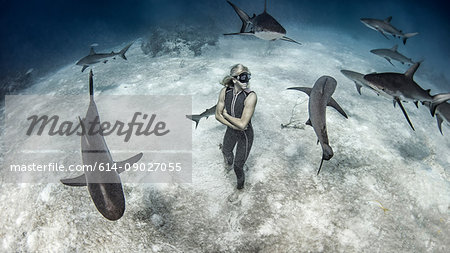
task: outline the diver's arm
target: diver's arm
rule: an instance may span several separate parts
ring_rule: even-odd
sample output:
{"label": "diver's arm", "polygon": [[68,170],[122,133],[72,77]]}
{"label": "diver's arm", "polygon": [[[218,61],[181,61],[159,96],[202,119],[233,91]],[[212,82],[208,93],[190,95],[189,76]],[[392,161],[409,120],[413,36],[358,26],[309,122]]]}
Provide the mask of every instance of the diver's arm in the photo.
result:
{"label": "diver's arm", "polygon": [[224,111],[225,101],[225,95],[226,87],[222,89],[219,95],[218,103],[217,103],[215,115],[216,120],[217,120],[223,124],[237,130],[238,128],[230,123],[227,119],[225,119],[222,113]]}
{"label": "diver's arm", "polygon": [[240,130],[245,130],[253,115],[256,105],[257,101],[257,97],[255,93],[253,92],[251,93],[250,93],[248,97],[245,99],[243,112],[241,118],[239,118],[233,117],[226,112],[226,109],[223,113],[223,117],[230,122]]}

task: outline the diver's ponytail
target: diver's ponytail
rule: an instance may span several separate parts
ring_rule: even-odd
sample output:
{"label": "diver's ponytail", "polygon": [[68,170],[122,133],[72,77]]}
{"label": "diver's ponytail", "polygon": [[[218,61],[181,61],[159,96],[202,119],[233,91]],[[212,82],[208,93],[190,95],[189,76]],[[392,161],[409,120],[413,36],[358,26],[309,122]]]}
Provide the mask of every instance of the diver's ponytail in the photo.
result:
{"label": "diver's ponytail", "polygon": [[229,75],[228,75],[226,76],[225,76],[221,82],[221,84],[227,87],[232,87],[234,84],[232,80],[234,78]]}

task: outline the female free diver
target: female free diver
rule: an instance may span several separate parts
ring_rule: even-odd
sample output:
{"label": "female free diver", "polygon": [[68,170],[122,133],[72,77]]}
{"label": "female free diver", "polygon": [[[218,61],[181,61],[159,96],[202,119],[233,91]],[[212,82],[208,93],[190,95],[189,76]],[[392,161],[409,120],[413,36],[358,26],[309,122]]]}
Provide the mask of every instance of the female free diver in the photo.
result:
{"label": "female free diver", "polygon": [[[251,74],[248,68],[241,64],[236,64],[231,68],[230,73],[221,82],[225,87],[221,90],[216,108],[215,116],[218,121],[227,126],[223,141],[222,151],[227,169],[229,169],[233,166],[237,179],[237,189],[243,189],[245,180],[245,176],[243,168],[252,146],[253,140],[253,130],[251,121],[257,101],[256,93],[249,88],[249,82]],[[233,153],[233,149],[237,145],[235,155]]]}

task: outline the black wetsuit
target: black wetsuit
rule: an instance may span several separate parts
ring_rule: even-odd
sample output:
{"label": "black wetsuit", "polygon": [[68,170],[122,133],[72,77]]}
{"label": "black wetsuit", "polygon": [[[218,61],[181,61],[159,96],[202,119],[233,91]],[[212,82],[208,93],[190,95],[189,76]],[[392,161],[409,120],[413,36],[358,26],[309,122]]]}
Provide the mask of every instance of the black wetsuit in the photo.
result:
{"label": "black wetsuit", "polygon": [[[233,167],[237,177],[238,188],[242,189],[245,179],[243,167],[247,159],[253,143],[253,129],[250,119],[246,130],[236,130],[228,126],[224,137],[222,151],[226,162],[230,167],[234,163]],[[225,108],[230,115],[237,118],[241,118],[244,107],[244,102],[248,95],[254,91],[243,90],[236,94],[234,94],[234,87],[227,87],[225,94]],[[233,150],[237,143],[236,156],[233,155]]]}

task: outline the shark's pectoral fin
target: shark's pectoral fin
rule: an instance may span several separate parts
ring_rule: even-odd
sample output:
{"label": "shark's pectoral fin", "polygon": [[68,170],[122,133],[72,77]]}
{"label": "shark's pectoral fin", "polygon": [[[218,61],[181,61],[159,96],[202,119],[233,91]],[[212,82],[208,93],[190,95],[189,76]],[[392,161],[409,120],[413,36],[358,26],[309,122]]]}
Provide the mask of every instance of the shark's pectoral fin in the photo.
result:
{"label": "shark's pectoral fin", "polygon": [[123,172],[126,168],[130,168],[134,163],[136,163],[142,158],[143,154],[144,153],[140,153],[126,160],[118,162],[115,162],[117,170],[118,174],[119,173]]}
{"label": "shark's pectoral fin", "polygon": [[81,72],[84,72],[85,69],[88,68],[88,65],[83,65]]}
{"label": "shark's pectoral fin", "polygon": [[412,129],[415,131],[414,127],[409,118],[406,111],[403,106],[399,98],[397,96],[395,99],[396,101],[399,105],[403,113]]}
{"label": "shark's pectoral fin", "polygon": [[389,38],[387,36],[382,30],[378,29],[376,30],[379,31],[385,38],[389,40]]}
{"label": "shark's pectoral fin", "polygon": [[395,66],[391,61],[389,58],[385,57],[384,58],[393,66]]}
{"label": "shark's pectoral fin", "polygon": [[328,106],[330,106],[334,108],[342,115],[346,118],[348,118],[347,114],[345,112],[335,100],[331,97],[330,96],[330,100],[327,105]]}
{"label": "shark's pectoral fin", "polygon": [[298,90],[303,92],[307,94],[309,96],[311,92],[312,88],[304,87],[291,87],[286,89],[297,90]]}
{"label": "shark's pectoral fin", "polygon": [[417,109],[418,107],[419,109],[418,101],[414,101],[414,103]]}
{"label": "shark's pectoral fin", "polygon": [[62,179],[60,180],[61,182],[62,183],[69,186],[85,186],[87,185],[86,180],[85,174],[83,174],[79,176],[78,177],[66,179]]}
{"label": "shark's pectoral fin", "polygon": [[443,135],[442,128],[442,124],[443,120],[441,116],[439,114],[437,115],[436,116],[437,122],[439,130],[441,134],[442,135]]}
{"label": "shark's pectoral fin", "polygon": [[395,109],[397,101],[394,99],[393,102],[393,106]]}
{"label": "shark's pectoral fin", "polygon": [[361,92],[362,85],[361,85],[356,82],[355,81],[355,85],[357,90],[360,95],[362,95]]}
{"label": "shark's pectoral fin", "polygon": [[301,45],[303,45],[301,43],[294,40],[285,36],[284,36],[280,39],[282,40],[295,43]]}

